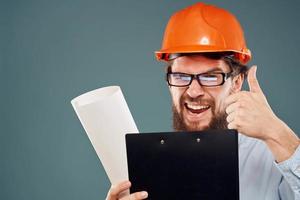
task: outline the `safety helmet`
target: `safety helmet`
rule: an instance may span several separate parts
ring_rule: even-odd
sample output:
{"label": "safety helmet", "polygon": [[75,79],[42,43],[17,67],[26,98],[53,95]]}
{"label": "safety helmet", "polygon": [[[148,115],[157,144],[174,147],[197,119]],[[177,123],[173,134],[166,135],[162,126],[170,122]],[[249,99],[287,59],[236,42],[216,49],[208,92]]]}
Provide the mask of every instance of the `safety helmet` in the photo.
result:
{"label": "safety helmet", "polygon": [[212,5],[208,5],[203,3],[197,3],[177,12],[170,18],[165,31],[161,49],[155,52],[157,60],[171,60],[173,55],[184,53],[195,53],[218,52],[232,52],[236,59],[245,64],[251,59],[251,53],[246,44],[244,37],[243,31],[238,21],[233,14],[225,10]]}

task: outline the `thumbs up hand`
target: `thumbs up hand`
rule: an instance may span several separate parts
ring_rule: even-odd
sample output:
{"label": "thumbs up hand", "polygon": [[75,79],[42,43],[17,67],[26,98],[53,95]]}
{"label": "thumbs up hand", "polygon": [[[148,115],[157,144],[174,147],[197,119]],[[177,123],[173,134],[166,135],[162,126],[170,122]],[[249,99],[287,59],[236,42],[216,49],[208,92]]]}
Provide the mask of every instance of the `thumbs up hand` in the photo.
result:
{"label": "thumbs up hand", "polygon": [[272,152],[277,162],[283,161],[291,157],[300,144],[300,141],[297,135],[282,121],[274,114],[260,86],[256,77],[257,66],[252,66],[248,72],[248,79],[247,79],[250,91],[240,91],[231,95],[225,100],[228,126],[229,129],[236,129],[240,133],[250,137],[258,138],[264,141]]}
{"label": "thumbs up hand", "polygon": [[235,93],[231,95],[225,100],[225,104],[227,105],[226,112],[228,114],[227,119],[229,129],[235,129],[239,132],[250,137],[254,137],[259,139],[266,140],[273,136],[273,126],[281,121],[276,117],[268,103],[266,98],[262,90],[256,77],[256,73],[257,67],[253,65],[249,70],[247,79],[250,91],[242,91]]}

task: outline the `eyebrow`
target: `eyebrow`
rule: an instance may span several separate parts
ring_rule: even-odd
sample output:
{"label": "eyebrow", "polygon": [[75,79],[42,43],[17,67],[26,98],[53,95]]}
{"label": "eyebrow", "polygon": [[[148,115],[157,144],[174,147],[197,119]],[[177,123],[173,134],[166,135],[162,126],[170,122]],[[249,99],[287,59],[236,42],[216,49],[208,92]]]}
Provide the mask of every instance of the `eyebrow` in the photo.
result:
{"label": "eyebrow", "polygon": [[222,69],[218,67],[215,67],[205,72],[202,73],[206,73],[217,72],[221,71],[219,72],[223,72],[223,70]]}
{"label": "eyebrow", "polygon": [[[225,72],[219,67],[214,67],[205,72],[200,73],[203,74],[215,72],[218,72],[227,73]],[[172,71],[172,70],[170,66],[167,66],[167,71],[166,69],[167,73],[169,72],[172,73],[184,73],[186,72],[182,72]]]}
{"label": "eyebrow", "polygon": [[[208,71],[200,73],[201,74],[203,74],[215,72],[223,72],[224,73],[222,69],[218,67],[214,67],[214,68],[208,70]],[[186,73],[184,72],[175,72],[171,71],[169,72],[176,73]]]}

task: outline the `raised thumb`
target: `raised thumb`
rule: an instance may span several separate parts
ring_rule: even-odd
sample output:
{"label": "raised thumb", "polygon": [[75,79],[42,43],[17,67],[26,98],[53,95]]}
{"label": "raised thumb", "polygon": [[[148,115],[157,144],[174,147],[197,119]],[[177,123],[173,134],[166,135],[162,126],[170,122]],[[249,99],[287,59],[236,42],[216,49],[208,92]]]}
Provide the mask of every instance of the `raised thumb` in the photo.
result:
{"label": "raised thumb", "polygon": [[257,66],[252,66],[249,70],[247,75],[247,79],[250,91],[250,92],[259,93],[257,92],[262,92],[262,91],[259,84],[256,76]]}

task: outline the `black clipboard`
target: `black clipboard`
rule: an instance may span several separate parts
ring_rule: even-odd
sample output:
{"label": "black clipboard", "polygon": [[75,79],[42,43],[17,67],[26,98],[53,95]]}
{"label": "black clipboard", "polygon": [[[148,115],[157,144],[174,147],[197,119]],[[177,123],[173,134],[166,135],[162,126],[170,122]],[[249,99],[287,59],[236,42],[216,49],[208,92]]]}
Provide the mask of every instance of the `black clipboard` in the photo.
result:
{"label": "black clipboard", "polygon": [[128,167],[129,179],[132,183],[130,193],[146,190],[149,193],[148,200],[183,200],[187,199],[192,200],[239,200],[239,194],[238,142],[238,133],[234,130],[209,130],[211,131],[191,132],[172,132],[156,133],[126,134],[126,143]]}

